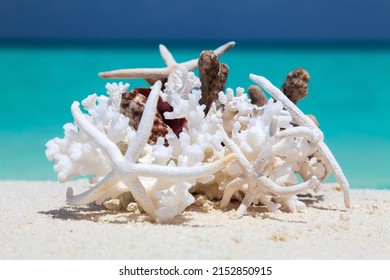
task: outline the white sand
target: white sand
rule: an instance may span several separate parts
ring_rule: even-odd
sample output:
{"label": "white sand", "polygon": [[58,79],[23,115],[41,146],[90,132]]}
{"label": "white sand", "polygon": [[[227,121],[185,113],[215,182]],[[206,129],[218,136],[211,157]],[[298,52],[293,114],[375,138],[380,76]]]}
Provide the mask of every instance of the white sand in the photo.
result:
{"label": "white sand", "polygon": [[77,181],[62,185],[54,182],[12,181],[0,181],[0,259],[390,259],[390,191],[360,190],[351,190],[352,210],[344,211],[342,194],[330,185],[322,192],[312,197],[304,197],[308,209],[301,213],[284,213],[270,214],[264,211],[263,207],[252,207],[247,215],[240,219],[231,219],[232,211],[223,211],[213,208],[208,204],[202,207],[193,206],[169,224],[152,224],[146,216],[127,213],[113,213],[95,206],[76,208],[65,205],[66,188],[71,185],[77,187],[76,192],[82,191],[85,181]]}

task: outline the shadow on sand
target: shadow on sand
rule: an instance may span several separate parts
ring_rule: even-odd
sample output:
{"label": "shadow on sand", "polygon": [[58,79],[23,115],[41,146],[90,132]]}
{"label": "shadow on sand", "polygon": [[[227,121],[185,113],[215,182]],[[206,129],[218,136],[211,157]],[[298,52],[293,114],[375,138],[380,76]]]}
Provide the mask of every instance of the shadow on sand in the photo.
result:
{"label": "shadow on sand", "polygon": [[[144,213],[138,214],[125,211],[111,211],[106,209],[102,206],[94,204],[76,207],[67,205],[57,209],[45,211],[38,211],[39,214],[50,216],[52,218],[67,221],[71,220],[76,221],[87,221],[99,223],[119,224],[138,223],[153,223],[155,222]],[[168,222],[164,223],[166,225],[176,225],[196,227],[202,227],[202,225],[191,224],[191,212],[195,212],[207,214],[210,208],[192,204],[184,212]],[[322,210],[343,211],[339,209],[326,208],[316,205],[318,202],[323,201],[323,195],[317,195],[307,194],[305,195],[299,195],[299,200],[305,203],[307,207],[310,207]],[[269,214],[268,209],[263,205],[256,205],[248,208],[246,215],[256,217],[262,214],[262,218],[267,218],[275,220],[279,219]],[[236,201],[232,201],[226,209],[219,209],[218,203],[210,202],[215,206],[211,207],[219,211],[228,212],[238,208],[240,202]],[[291,220],[290,222],[298,223],[302,223],[302,221]],[[286,209],[282,209],[283,213]]]}

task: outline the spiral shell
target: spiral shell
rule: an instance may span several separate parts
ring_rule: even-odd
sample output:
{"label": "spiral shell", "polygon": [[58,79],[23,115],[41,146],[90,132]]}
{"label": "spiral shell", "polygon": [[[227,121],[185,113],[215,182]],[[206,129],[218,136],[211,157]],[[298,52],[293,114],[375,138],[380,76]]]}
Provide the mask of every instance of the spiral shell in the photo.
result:
{"label": "spiral shell", "polygon": [[[144,107],[146,103],[147,97],[150,93],[150,89],[146,88],[136,88],[129,92],[123,93],[121,101],[120,108],[122,114],[129,118],[129,126],[137,130],[143,113]],[[161,137],[165,138],[166,135],[171,128],[165,123],[163,117],[157,109],[150,137],[148,141],[149,144],[155,144],[158,138]]]}

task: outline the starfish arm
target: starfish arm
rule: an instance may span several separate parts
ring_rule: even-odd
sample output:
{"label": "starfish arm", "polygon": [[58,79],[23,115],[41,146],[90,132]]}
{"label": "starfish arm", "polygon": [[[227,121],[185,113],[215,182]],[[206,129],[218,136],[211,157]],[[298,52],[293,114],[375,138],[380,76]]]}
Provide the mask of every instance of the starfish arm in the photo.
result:
{"label": "starfish arm", "polygon": [[310,139],[314,138],[314,134],[312,130],[310,128],[302,126],[297,126],[299,127],[294,127],[286,129],[282,131],[279,131],[276,135],[277,138],[294,137],[302,137]]}
{"label": "starfish arm", "polygon": [[299,125],[306,126],[314,130],[319,130],[313,121],[308,117],[292,102],[287,98],[285,94],[284,94],[268,80],[266,78],[252,74],[250,74],[250,79],[260,85],[264,89],[276,100],[281,101],[285,109],[290,112],[293,118]]}
{"label": "starfish arm", "polygon": [[177,65],[177,63],[174,58],[170,51],[167,49],[165,45],[161,44],[160,43],[159,48],[161,56],[163,59],[166,65],[169,67],[176,65]]}
{"label": "starfish arm", "polygon": [[278,132],[276,136],[277,138],[292,137],[302,137],[315,144],[320,143],[318,142],[323,141],[324,137],[324,136],[321,130],[317,129],[318,130],[314,130],[310,128],[302,126],[298,126],[300,127],[294,127]]}
{"label": "starfish arm", "polygon": [[214,50],[213,52],[219,57],[228,51],[235,46],[235,42],[233,41],[231,41],[227,43],[223,45],[222,45]]}
{"label": "starfish arm", "polygon": [[85,205],[93,202],[100,198],[105,192],[119,181],[119,176],[113,171],[109,172],[98,184],[87,191],[83,193],[74,196],[72,187],[67,189],[66,198],[67,203],[71,205],[78,206]]}
{"label": "starfish arm", "polygon": [[188,71],[192,71],[198,68],[198,58],[195,58],[197,59],[193,59],[182,63],[179,63],[179,66],[184,68],[188,70]]}
{"label": "starfish arm", "polygon": [[211,163],[207,163],[203,165],[199,166],[187,167],[165,166],[144,164],[138,163],[133,165],[132,171],[139,176],[149,177],[164,178],[168,178],[172,179],[181,180],[196,178],[201,178],[207,176],[216,172],[220,170],[235,159],[235,154],[231,154],[221,159]]}
{"label": "starfish arm", "polygon": [[156,214],[156,210],[153,204],[145,190],[145,189],[139,179],[135,176],[129,175],[131,176],[126,176],[122,178],[122,182],[128,186],[132,195],[137,202],[142,208],[153,220],[157,221],[160,219],[159,218]]}
{"label": "starfish arm", "polygon": [[253,202],[256,198],[256,187],[248,186],[248,189],[244,197],[244,198],[239,207],[236,211],[236,215],[238,218],[243,216],[245,213],[248,207],[250,207]]}
{"label": "starfish arm", "polygon": [[221,125],[218,125],[219,129],[223,134],[224,135],[224,139],[223,141],[224,143],[230,151],[236,155],[238,163],[243,169],[244,172],[249,172],[247,171],[252,170],[251,164],[247,159],[240,149],[236,143],[229,138],[224,129]]}
{"label": "starfish arm", "polygon": [[105,134],[100,131],[92,124],[87,119],[81,111],[79,102],[75,101],[71,107],[71,112],[77,125],[85,132],[92,141],[106,152],[110,159],[115,164],[119,163],[123,158],[122,154],[117,146],[111,141],[108,138]]}
{"label": "starfish arm", "polygon": [[251,74],[250,78],[257,83],[273,96],[272,97],[276,99],[281,101],[284,106],[290,113],[295,120],[299,125],[305,126],[312,130],[314,134],[314,138],[313,140],[317,145],[319,151],[331,167],[336,178],[339,183],[343,189],[345,206],[348,208],[350,207],[350,203],[349,184],[341,169],[333,155],[327,146],[323,141],[323,134],[321,130],[316,126],[312,120],[300,111],[298,107],[291,102],[282,92],[263,77]]}
{"label": "starfish arm", "polygon": [[160,80],[168,76],[169,72],[167,68],[138,68],[134,69],[122,69],[104,72],[99,73],[99,76],[103,78],[139,78],[155,80]]}
{"label": "starfish arm", "polygon": [[235,192],[239,189],[241,184],[244,182],[243,178],[239,177],[237,178],[236,178],[227,185],[224,191],[222,199],[220,203],[220,208],[225,208],[229,203],[231,199]]}
{"label": "starfish arm", "polygon": [[260,153],[255,161],[254,167],[257,173],[258,172],[259,172],[264,169],[264,168],[272,153],[273,139],[276,133],[277,127],[278,122],[277,117],[273,117],[270,124],[269,130],[263,143],[264,143]]}
{"label": "starfish arm", "polygon": [[153,86],[146,103],[144,109],[141,120],[138,127],[136,134],[133,140],[130,144],[128,149],[125,155],[126,159],[134,163],[139,157],[150,136],[151,131],[155,120],[156,108],[158,100],[160,94],[160,90],[162,85],[161,81],[157,81]]}
{"label": "starfish arm", "polygon": [[257,180],[258,185],[260,185],[264,189],[263,193],[272,193],[273,195],[280,196],[290,196],[298,194],[305,190],[316,187],[320,182],[316,176],[314,176],[309,180],[303,183],[291,186],[285,187],[281,187],[279,186],[270,179],[264,176],[260,176]]}
{"label": "starfish arm", "polygon": [[323,158],[327,161],[328,165],[332,168],[334,175],[337,181],[340,185],[343,191],[345,207],[350,208],[350,192],[349,183],[337,161],[328,147],[324,142],[320,142],[317,146],[319,151]]}
{"label": "starfish arm", "polygon": [[[177,63],[172,55],[169,51],[164,45],[160,45],[160,53],[167,66],[163,68],[146,68],[126,69],[122,69],[104,72],[99,73],[99,76],[103,78],[141,78],[146,79],[150,81],[155,81],[163,79],[167,77],[176,67],[171,67],[177,65],[185,68],[189,71],[191,71],[198,68],[198,58],[185,62],[178,64]],[[217,56],[220,56],[226,52],[234,46],[236,42],[229,42],[213,50]]]}
{"label": "starfish arm", "polygon": [[272,200],[265,195],[263,194],[258,193],[256,198],[263,204],[266,206],[269,211],[273,212],[277,212],[281,206],[281,204],[273,202]]}

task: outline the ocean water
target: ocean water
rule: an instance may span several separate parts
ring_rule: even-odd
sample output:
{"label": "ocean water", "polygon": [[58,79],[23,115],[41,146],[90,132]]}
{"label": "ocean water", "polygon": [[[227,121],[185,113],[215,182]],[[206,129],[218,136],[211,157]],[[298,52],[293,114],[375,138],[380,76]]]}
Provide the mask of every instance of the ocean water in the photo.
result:
{"label": "ocean water", "polygon": [[[390,47],[378,46],[280,46],[238,45],[222,57],[221,61],[229,65],[228,87],[235,88],[239,86],[246,88],[252,84],[248,77],[250,73],[266,76],[276,85],[281,86],[287,73],[298,67],[302,67],[308,70],[311,76],[309,87],[309,96],[298,104],[302,110],[316,116],[325,135],[325,140],[338,160],[353,188],[390,188],[390,75]],[[51,138],[63,136],[62,125],[72,121],[70,106],[73,100],[81,100],[91,93],[105,94],[105,85],[107,81],[98,77],[97,72],[121,68],[152,67],[160,67],[165,66],[159,55],[157,44],[118,46],[101,46],[6,45],[2,44],[0,48],[0,94],[1,98],[0,121],[0,180],[10,179],[25,180],[54,180],[57,174],[52,170],[53,162],[49,162],[45,156],[45,143]],[[217,44],[207,43],[203,45],[167,44],[178,62],[197,57],[202,49],[217,48]],[[141,80],[130,80],[131,87],[146,86],[145,82]]]}

